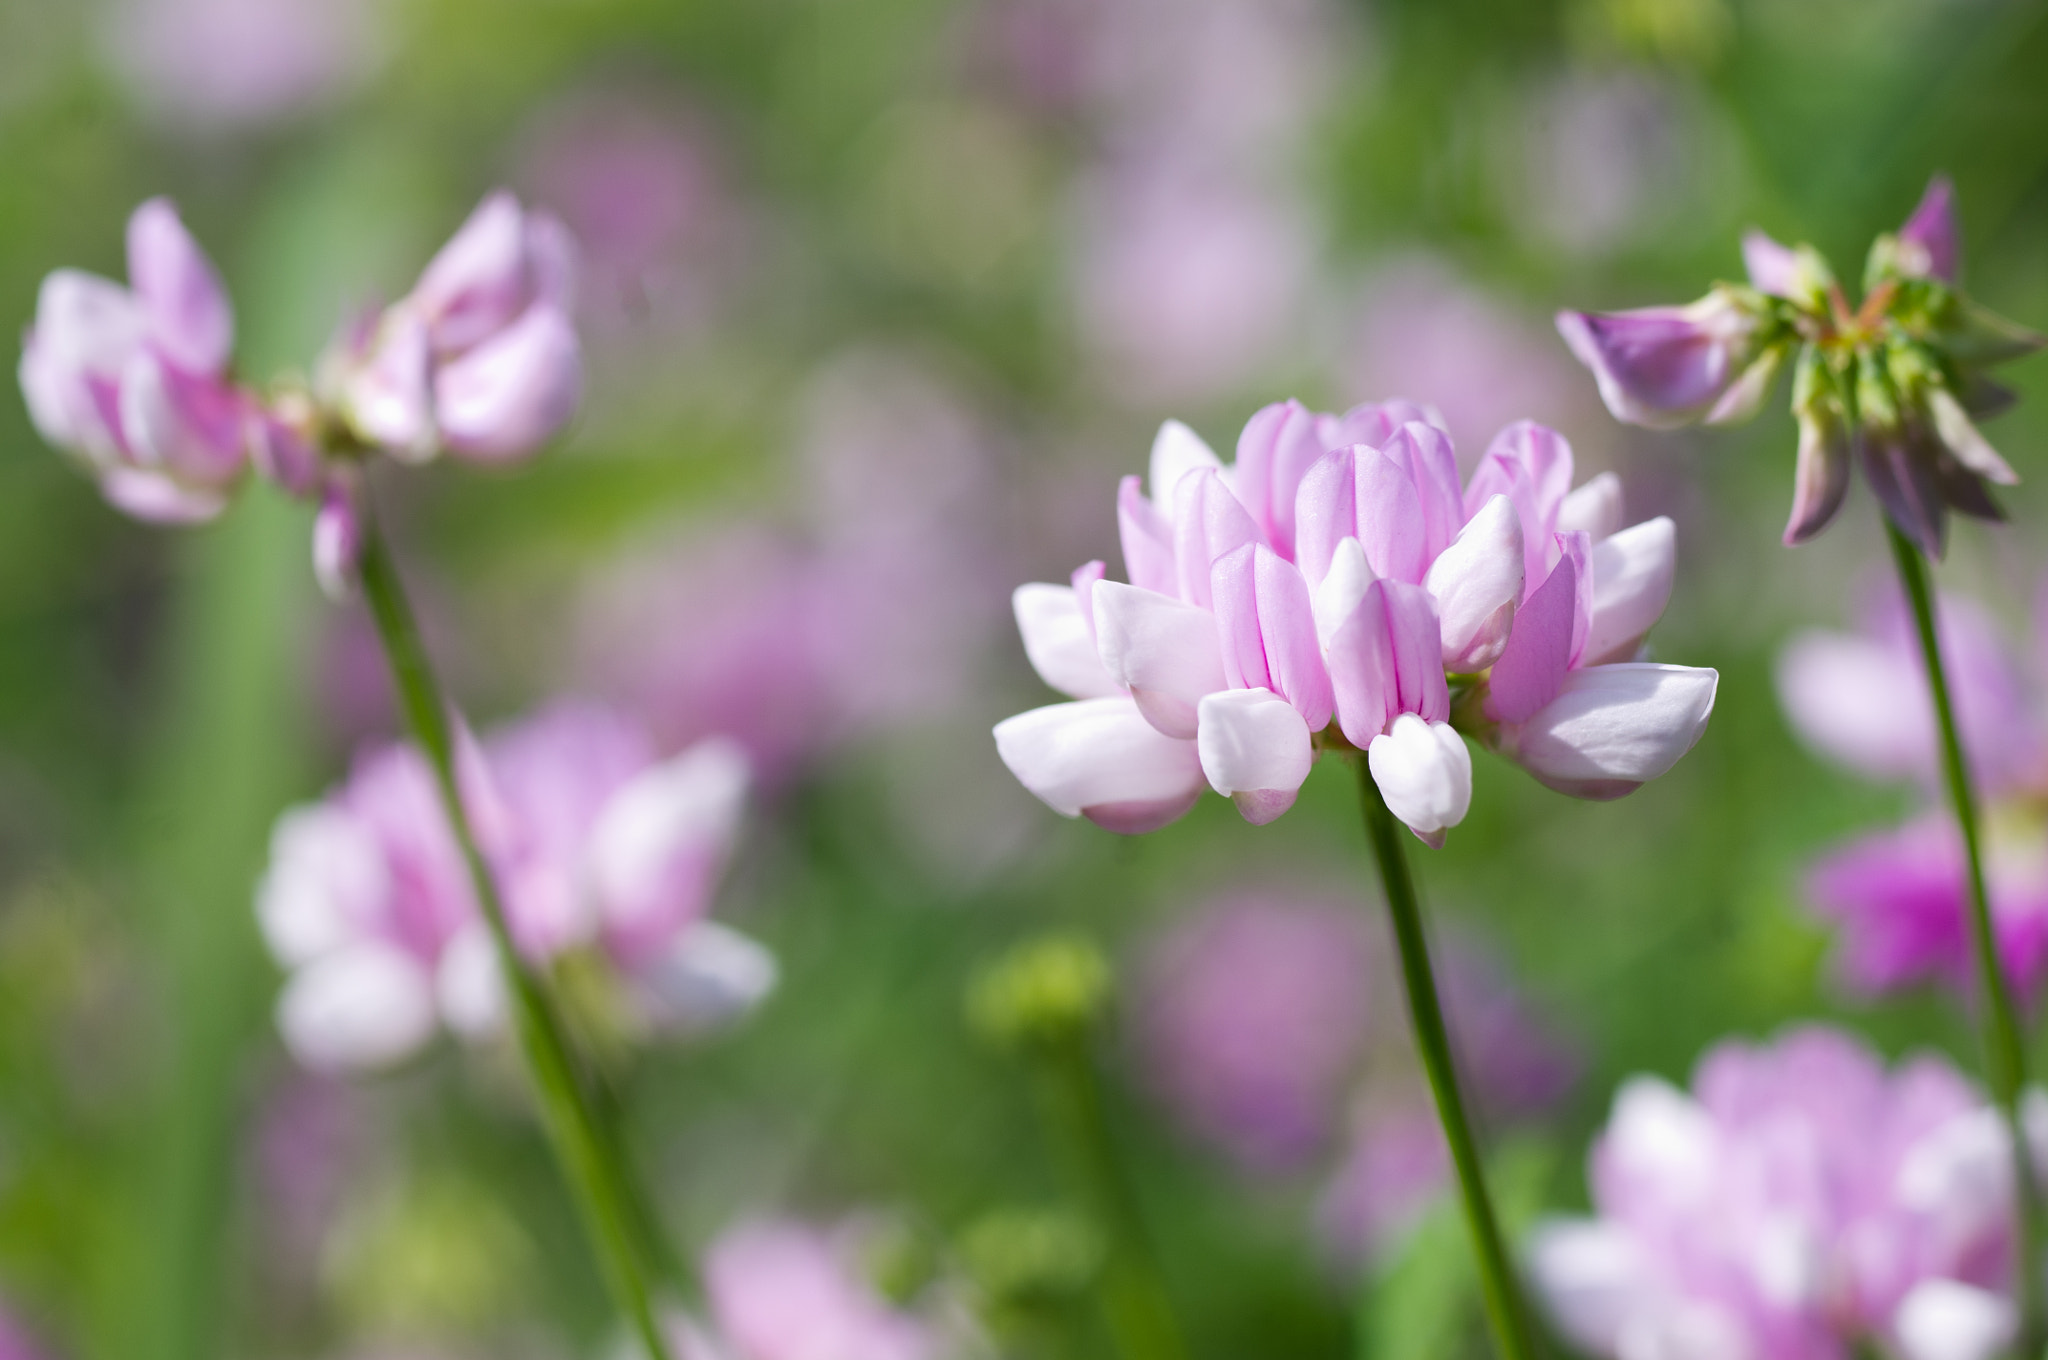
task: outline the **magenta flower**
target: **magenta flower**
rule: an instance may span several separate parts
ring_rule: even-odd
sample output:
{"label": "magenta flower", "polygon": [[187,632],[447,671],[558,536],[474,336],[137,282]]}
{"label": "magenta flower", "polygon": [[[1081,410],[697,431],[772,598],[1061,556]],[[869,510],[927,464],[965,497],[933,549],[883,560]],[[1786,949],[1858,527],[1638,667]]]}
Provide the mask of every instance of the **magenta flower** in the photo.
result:
{"label": "magenta flower", "polygon": [[569,316],[575,261],[569,233],[551,215],[526,211],[503,190],[491,193],[429,264],[410,294],[384,312],[369,328],[347,337],[323,361],[322,387],[356,436],[407,461],[422,461],[442,450],[482,463],[524,459],[559,431],[576,409],[582,386],[580,347]]}
{"label": "magenta flower", "polygon": [[1926,1054],[1888,1072],[1874,1054],[1842,1032],[1815,1027],[1793,1030],[1764,1047],[1725,1042],[1704,1057],[1689,1095],[1655,1078],[1639,1077],[1624,1086],[1589,1161],[1594,1217],[1552,1222],[1538,1231],[1530,1255],[1533,1277],[1566,1339],[1593,1356],[1727,1356],[1734,1360],[1838,1360],[1866,1349],[1911,1360],[1991,1360],[2012,1338],[2010,1151],[2001,1118],[1944,1059]]}
{"label": "magenta flower", "polygon": [[1462,731],[1511,756],[1547,785],[1581,797],[1614,798],[1667,771],[1697,739],[1711,710],[1716,673],[1632,660],[1669,596],[1675,537],[1663,518],[1620,530],[1619,484],[1605,476],[1573,491],[1571,449],[1558,434],[1524,422],[1501,433],[1468,487],[1462,486],[1448,436],[1404,404],[1359,408],[1338,419],[1283,402],[1254,415],[1228,468],[1187,427],[1168,421],[1153,447],[1148,496],[1132,476],[1119,489],[1119,521],[1130,584],[1107,580],[1101,562],[1079,568],[1070,586],[1027,584],[1014,597],[1026,651],[1043,679],[1079,701],[1020,714],[995,728],[998,750],[1015,775],[1054,810],[1122,831],[1148,831],[1180,817],[1208,785],[1261,825],[1288,810],[1320,747],[1360,749],[1392,811],[1432,845],[1465,815],[1472,777]]}
{"label": "magenta flower", "polygon": [[78,270],[58,270],[43,280],[34,324],[25,335],[19,378],[32,418],[47,441],[79,457],[114,506],[140,519],[179,524],[216,516],[245,471],[254,405],[229,380],[234,315],[216,270],[183,226],[172,203],[159,197],[138,206],[127,225],[129,288]]}
{"label": "magenta flower", "polygon": [[931,1360],[942,1352],[940,1329],[933,1323],[893,1305],[857,1273],[847,1242],[812,1226],[787,1220],[748,1220],[728,1229],[710,1245],[702,1269],[712,1331],[709,1335],[690,1329],[682,1353],[691,1360]]}
{"label": "magenta flower", "polygon": [[[615,980],[620,1022],[635,1030],[688,1031],[720,1024],[758,1001],[774,983],[774,962],[758,945],[704,917],[736,833],[748,776],[745,758],[728,743],[706,742],[663,762],[634,725],[599,708],[562,703],[464,752],[464,799],[496,876],[517,945],[535,963],[582,951],[602,960]],[[280,1029],[296,1057],[315,1069],[387,1066],[420,1049],[443,1021],[462,1034],[490,1034],[502,1025],[505,997],[480,912],[423,759],[410,747],[387,747],[361,756],[346,784],[322,803],[289,811],[280,819],[258,901],[259,919],[273,952],[290,973],[278,1010]]]}
{"label": "magenta flower", "polygon": [[1718,285],[1696,304],[1613,313],[1559,312],[1556,324],[1574,354],[1593,372],[1608,407],[1622,421],[1655,427],[1743,420],[1758,411],[1779,369],[1796,353],[1792,403],[1800,428],[1794,502],[1784,541],[1798,545],[1820,532],[1844,503],[1852,461],[1859,464],[1890,520],[1934,556],[1943,550],[1948,509],[1987,519],[2003,518],[1986,484],[2013,484],[2018,478],[1973,424],[2011,403],[2012,394],[1983,377],[1983,369],[2041,347],[2042,338],[1985,311],[1964,297],[1957,286],[1958,236],[1949,184],[1937,177],[1902,230],[1874,242],[1866,272],[1868,295],[1853,314],[1825,259],[1809,247],[1790,249],[1753,230],[1742,242],[1750,285]]}
{"label": "magenta flower", "polygon": [[[1988,615],[1971,600],[1943,597],[1941,641],[1964,745],[1987,800],[1985,865],[1994,935],[2007,974],[2024,993],[2035,990],[2048,968],[2048,835],[2038,807],[2048,770],[2048,733],[2026,697],[2020,674]],[[1927,813],[1899,827],[1859,838],[1821,858],[1805,881],[1808,899],[1841,933],[1837,962],[1844,979],[1859,992],[1883,992],[1935,978],[1966,986],[1971,965],[1966,868],[1961,840],[1952,819]],[[1819,753],[1870,779],[1914,781],[1931,794],[1938,778],[1937,751],[1924,670],[1903,602],[1889,595],[1873,599],[1857,634],[1811,631],[1794,638],[1779,660],[1780,698],[1796,732]]]}

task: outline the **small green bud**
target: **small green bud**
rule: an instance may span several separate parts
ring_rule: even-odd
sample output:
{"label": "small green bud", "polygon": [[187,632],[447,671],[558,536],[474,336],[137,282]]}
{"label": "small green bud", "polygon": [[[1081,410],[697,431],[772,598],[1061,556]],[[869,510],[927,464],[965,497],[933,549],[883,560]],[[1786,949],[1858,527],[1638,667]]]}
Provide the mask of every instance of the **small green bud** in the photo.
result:
{"label": "small green bud", "polygon": [[1082,1294],[1101,1268],[1105,1250],[1100,1233],[1081,1216],[1060,1209],[1006,1209],[989,1212],[973,1222],[957,1244],[962,1266],[989,1308],[999,1310],[1055,1307]]}
{"label": "small green bud", "polygon": [[1113,982],[1110,966],[1098,947],[1081,936],[1063,934],[1044,937],[1016,946],[983,970],[970,987],[966,1005],[971,1023],[987,1040],[1005,1047],[1032,1047],[1065,1042],[1085,1034],[1108,1005]]}

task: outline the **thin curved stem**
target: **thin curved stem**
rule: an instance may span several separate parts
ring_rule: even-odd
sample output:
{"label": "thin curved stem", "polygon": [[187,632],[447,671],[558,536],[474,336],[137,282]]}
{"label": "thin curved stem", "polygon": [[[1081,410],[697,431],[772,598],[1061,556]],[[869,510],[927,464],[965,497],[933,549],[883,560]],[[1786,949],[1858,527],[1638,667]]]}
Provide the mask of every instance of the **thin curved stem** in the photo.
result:
{"label": "thin curved stem", "polygon": [[1458,1177],[1464,1214],[1479,1268],[1484,1306],[1497,1349],[1506,1360],[1534,1360],[1537,1352],[1518,1278],[1508,1255],[1486,1184],[1483,1166],[1459,1085],[1453,1053],[1433,973],[1416,890],[1405,856],[1406,831],[1388,809],[1362,755],[1356,762],[1366,833],[1375,853],[1395,931],[1414,1036]]}
{"label": "thin curved stem", "polygon": [[598,1255],[607,1284],[651,1360],[669,1360],[669,1351],[656,1319],[642,1234],[647,1221],[621,1152],[591,1098],[552,999],[516,948],[498,890],[460,797],[449,708],[434,676],[398,573],[369,507],[366,493],[361,520],[360,579],[412,732],[433,770],[441,803],[455,836],[488,927],[509,993],[516,1031],[534,1081],[544,1122]]}
{"label": "thin curved stem", "polygon": [[1887,518],[1886,527],[1897,569],[1913,612],[1941,740],[1943,773],[1965,846],[1968,874],[1970,934],[1981,999],[1987,1077],[1995,1100],[2005,1120],[2013,1151],[2019,1225],[2019,1291],[2022,1313],[2020,1354],[2039,1355],[2044,1338],[2041,1270],[2042,1204],[2030,1157],[2020,1108],[2026,1065],[2020,1018],[1998,954],[1991,918],[1977,807],[1941,650],[1929,569],[1921,549]]}

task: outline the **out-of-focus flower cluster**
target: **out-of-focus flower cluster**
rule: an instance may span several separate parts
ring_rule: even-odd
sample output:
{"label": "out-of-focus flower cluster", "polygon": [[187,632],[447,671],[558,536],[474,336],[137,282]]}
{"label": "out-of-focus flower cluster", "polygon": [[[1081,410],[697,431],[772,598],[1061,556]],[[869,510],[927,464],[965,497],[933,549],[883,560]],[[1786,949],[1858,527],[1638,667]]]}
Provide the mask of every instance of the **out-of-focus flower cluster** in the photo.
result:
{"label": "out-of-focus flower cluster", "polygon": [[[1245,892],[1202,903],[1149,945],[1140,979],[1136,1054],[1144,1076],[1182,1124],[1250,1174],[1268,1178],[1318,1166],[1327,1177],[1318,1219],[1325,1242],[1341,1256],[1383,1258],[1396,1250],[1407,1229],[1450,1183],[1449,1156],[1412,1051],[1390,951],[1354,904],[1268,892]],[[1578,1056],[1501,977],[1493,961],[1476,945],[1454,936],[1437,951],[1449,1020],[1475,1101],[1495,1121],[1538,1118],[1566,1093],[1577,1075]]]}
{"label": "out-of-focus flower cluster", "polygon": [[1698,740],[1712,707],[1717,673],[1635,659],[1671,593],[1676,534],[1663,517],[1625,528],[1619,479],[1603,474],[1575,488],[1571,446],[1556,432],[1525,422],[1500,432],[1468,482],[1461,478],[1448,435],[1408,403],[1360,406],[1340,418],[1287,402],[1265,407],[1246,424],[1231,467],[1176,421],[1161,427],[1147,480],[1124,478],[1117,512],[1129,585],[1109,580],[1100,561],[1078,568],[1069,586],[1026,584],[1014,599],[1025,648],[1041,677],[1079,702],[1036,709],[997,726],[997,748],[1020,781],[1055,810],[1125,832],[1155,829],[1185,814],[1206,786],[1234,800],[1248,821],[1268,823],[1291,807],[1319,748],[1363,751],[1387,806],[1419,836],[1436,845],[1468,810],[1472,771],[1462,732],[1516,760],[1547,785],[1579,797],[1616,798],[1665,772]]}
{"label": "out-of-focus flower cluster", "polygon": [[[729,740],[708,739],[665,761],[633,722],[595,706],[563,702],[462,751],[462,796],[498,885],[515,943],[527,958],[587,984],[575,995],[624,1036],[696,1031],[720,1025],[758,1002],[775,983],[775,962],[759,944],[707,918],[714,889],[736,837],[749,776],[746,755]],[[441,808],[430,767],[414,748],[395,746],[365,750],[345,784],[320,803],[287,812],[278,825],[257,908],[267,940],[291,976],[277,1006],[280,1029],[296,1057],[314,1068],[387,1066],[416,1052],[444,1025],[464,1036],[489,1036],[505,1024],[503,982],[460,850]]]}
{"label": "out-of-focus flower cluster", "polygon": [[[1867,779],[1913,783],[1928,805],[1903,826],[1863,836],[1820,859],[1807,878],[1807,896],[1842,932],[1838,963],[1846,981],[1859,990],[1876,993],[1935,978],[1962,988],[1971,974],[1965,849],[1952,816],[1936,805],[1940,764],[1925,670],[1904,601],[1888,590],[1869,596],[1857,633],[1812,630],[1794,637],[1779,659],[1780,698],[1796,731],[1812,749]],[[2043,656],[2037,639],[2021,665],[1990,613],[1968,597],[1943,596],[1939,609],[1941,645],[1969,766],[1986,803],[1986,870],[1993,927],[2004,968],[2021,993],[2034,994],[2048,966],[2048,829],[2041,812],[2048,789],[2048,734],[2037,698]]]}
{"label": "out-of-focus flower cluster", "polygon": [[1594,1217],[1554,1221],[1537,1232],[1531,1254],[1535,1279],[1565,1337],[1591,1355],[1625,1360],[1640,1356],[1742,1357],[1754,1360],[1822,1360],[1873,1347],[1906,1360],[1990,1360],[2014,1335],[2012,1152],[2002,1119],[1945,1059],[1925,1054],[1888,1071],[1876,1055],[1841,1031],[1817,1027],[1789,1031],[1766,1046],[1726,1042],[1702,1058],[1689,1093],[1647,1076],[1624,1085],[1589,1162]]}

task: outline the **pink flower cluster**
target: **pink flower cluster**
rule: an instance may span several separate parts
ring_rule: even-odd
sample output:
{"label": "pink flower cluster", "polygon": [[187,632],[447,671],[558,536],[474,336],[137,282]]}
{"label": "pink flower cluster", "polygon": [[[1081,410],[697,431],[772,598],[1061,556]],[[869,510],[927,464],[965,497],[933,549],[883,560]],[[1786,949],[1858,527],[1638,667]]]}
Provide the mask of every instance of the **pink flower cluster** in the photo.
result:
{"label": "pink flower cluster", "polygon": [[1902,1360],[1990,1360],[2010,1343],[2016,1318],[2010,1299],[2012,1157],[2003,1121],[1943,1058],[1919,1056],[1888,1072],[1879,1058],[1842,1032],[1817,1027],[1791,1031],[1766,1046],[1725,1043],[1704,1057],[1688,1093],[1648,1076],[1625,1085],[1588,1164],[1595,1216],[1540,1227],[1530,1252],[1533,1277],[1566,1338],[1590,1355],[1630,1360],[1649,1356],[1731,1360],[1844,1360],[1854,1354],[1894,1354]]}
{"label": "pink flower cluster", "polygon": [[[2022,992],[2033,993],[2048,973],[2048,821],[2041,810],[2048,787],[2048,729],[1996,624],[1975,601],[1944,595],[1939,610],[1942,647],[1968,762],[1985,802],[1985,864],[1995,940],[2007,974]],[[1807,878],[1807,897],[1843,933],[1837,961],[1847,983],[1861,991],[1882,992],[1937,977],[1963,987],[1971,976],[1967,864],[1953,815],[1932,806],[1902,826],[1863,836],[1821,858]],[[1855,634],[1813,630],[1795,637],[1779,659],[1780,700],[1796,732],[1816,751],[1871,780],[1916,782],[1931,804],[1938,795],[1938,751],[1924,667],[1904,600],[1891,592],[1871,597]]]}
{"label": "pink flower cluster", "polygon": [[792,1219],[747,1220],[723,1232],[706,1251],[703,1273],[711,1326],[708,1332],[691,1325],[684,1333],[681,1353],[687,1360],[930,1360],[942,1353],[940,1330],[933,1322],[893,1305],[855,1271],[844,1237]]}
{"label": "pink flower cluster", "polygon": [[1615,798],[1664,773],[1698,740],[1713,706],[1716,672],[1634,660],[1671,591],[1676,534],[1667,518],[1623,528],[1620,483],[1606,474],[1573,488],[1572,449],[1559,433],[1523,421],[1502,431],[1465,484],[1447,435],[1419,409],[1398,401],[1325,416],[1288,401],[1263,408],[1247,423],[1228,467],[1188,428],[1169,420],[1154,443],[1148,487],[1126,476],[1117,502],[1128,584],[1109,580],[1100,561],[1078,568],[1070,585],[1026,584],[1013,601],[1026,651],[1042,679],[1077,700],[1016,715],[994,728],[1000,755],[1023,784],[1056,811],[1128,833],[1157,829],[1189,811],[1206,786],[1232,799],[1249,822],[1268,823],[1291,807],[1319,747],[1361,750],[1388,805],[1420,838],[1437,845],[1468,809],[1472,769],[1461,731],[1510,756],[1550,787],[1584,798]]}
{"label": "pink flower cluster", "polygon": [[46,440],[78,456],[114,506],[139,519],[172,523],[200,522],[220,513],[251,465],[290,492],[323,503],[315,560],[330,585],[347,573],[355,548],[353,444],[416,462],[444,451],[478,461],[503,461],[529,455],[558,430],[574,411],[581,389],[580,349],[566,311],[574,248],[560,225],[500,192],[491,195],[429,265],[410,295],[344,336],[321,362],[313,392],[287,386],[265,396],[240,385],[232,371],[234,311],[217,272],[166,199],[151,199],[134,211],[127,232],[129,287],[78,270],[57,270],[44,280],[18,372],[31,415]]}
{"label": "pink flower cluster", "polygon": [[[666,761],[628,720],[595,706],[562,702],[462,752],[463,798],[495,876],[518,948],[536,963],[581,953],[599,960],[612,983],[618,1020],[632,1031],[689,1031],[718,1025],[757,1002],[775,982],[774,959],[748,938],[705,919],[720,872],[736,837],[749,777],[745,756],[729,742],[710,739]],[[346,783],[320,803],[287,811],[280,819],[258,898],[258,917],[273,952],[290,975],[277,1009],[280,1030],[296,1057],[317,1070],[386,1066],[419,1050],[443,1023],[464,1036],[493,1034],[504,1024],[503,984],[481,913],[426,761],[409,745],[365,751]]]}

